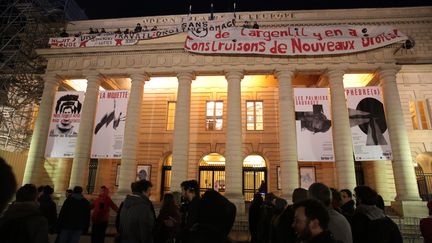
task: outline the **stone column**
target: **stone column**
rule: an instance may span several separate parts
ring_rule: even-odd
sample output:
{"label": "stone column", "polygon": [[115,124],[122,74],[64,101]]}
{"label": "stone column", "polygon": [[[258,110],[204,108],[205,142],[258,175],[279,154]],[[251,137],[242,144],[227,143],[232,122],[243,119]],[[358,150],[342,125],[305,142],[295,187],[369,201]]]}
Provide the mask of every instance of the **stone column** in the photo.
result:
{"label": "stone column", "polygon": [[245,213],[244,202],[244,197],[242,193],[242,180],[243,176],[242,171],[243,164],[242,141],[242,128],[241,95],[241,81],[244,76],[242,71],[226,71],[225,75],[228,83],[227,104],[227,122],[225,156],[226,154],[225,177],[225,185],[226,191],[225,196],[237,206],[237,214],[241,215]]}
{"label": "stone column", "polygon": [[297,145],[295,129],[296,125],[295,118],[295,111],[293,90],[292,85],[292,81],[294,74],[294,70],[276,70],[275,75],[279,82],[279,147],[280,155],[281,177],[279,180],[281,180],[282,197],[292,203],[292,193],[294,189],[299,187],[299,175],[298,168]]}
{"label": "stone column", "polygon": [[60,158],[58,159],[57,160],[57,165],[55,170],[54,183],[54,188],[56,193],[61,195],[63,196],[65,192],[66,189],[68,189],[69,178],[69,174],[71,169],[71,159],[65,158]]}
{"label": "stone column", "polygon": [[177,101],[176,103],[175,120],[173,138],[173,152],[171,182],[171,191],[181,191],[180,185],[183,181],[188,179],[188,164],[189,146],[190,116],[191,94],[191,84],[195,77],[194,72],[180,72],[177,74],[178,82]]}
{"label": "stone column", "polygon": [[343,79],[344,71],[341,69],[333,69],[328,71],[327,76],[328,74],[329,80],[331,97],[332,113],[332,124],[333,142],[338,183],[338,188],[342,190],[346,188],[352,190],[356,187],[355,169],[353,155],[352,139],[348,112],[347,108],[343,83]]}
{"label": "stone column", "polygon": [[393,167],[395,182],[397,196],[395,197],[396,202],[392,202],[392,205],[397,211],[405,216],[426,216],[427,211],[423,203],[420,202],[419,192],[413,165],[408,137],[404,121],[396,79],[396,75],[398,71],[396,66],[390,66],[388,67],[383,67],[379,72],[383,95],[386,118],[393,155]]}
{"label": "stone column", "polygon": [[139,127],[141,116],[141,109],[143,97],[145,80],[146,81],[150,80],[147,75],[137,73],[130,76],[132,84],[129,95],[129,99],[127,109],[127,114],[125,126],[124,139],[123,143],[121,164],[120,168],[119,185],[117,192],[117,194],[123,196],[131,191],[130,187],[132,182],[136,181],[136,170],[137,166],[136,153]]}
{"label": "stone column", "polygon": [[41,175],[41,171],[44,167],[45,153],[46,146],[50,123],[52,110],[53,105],[55,96],[59,85],[59,81],[55,74],[46,74],[44,78],[45,82],[44,87],[42,98],[39,108],[39,112],[33,132],[29,151],[24,174],[23,184],[32,183],[37,185],[39,181],[38,181]]}
{"label": "stone column", "polygon": [[87,81],[87,87],[83,107],[81,114],[79,130],[75,150],[72,166],[71,176],[69,185],[72,189],[75,186],[81,186],[85,191],[86,181],[88,174],[88,164],[89,162],[93,135],[94,123],[95,116],[97,105],[99,93],[99,87],[101,82],[101,78],[97,73],[93,73],[86,76]]}

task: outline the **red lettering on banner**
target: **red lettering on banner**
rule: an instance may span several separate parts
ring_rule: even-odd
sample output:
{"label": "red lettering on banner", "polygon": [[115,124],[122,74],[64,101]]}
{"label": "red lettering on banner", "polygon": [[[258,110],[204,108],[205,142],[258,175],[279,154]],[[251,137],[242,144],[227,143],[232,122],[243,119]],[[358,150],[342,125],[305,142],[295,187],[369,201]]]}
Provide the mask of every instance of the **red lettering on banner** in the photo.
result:
{"label": "red lettering on banner", "polygon": [[291,39],[292,49],[293,53],[299,52],[297,53],[310,52],[325,52],[327,51],[332,52],[338,50],[353,50],[355,49],[354,45],[354,41],[345,41],[335,42],[331,41],[327,42],[303,43],[299,38],[295,39]]}
{"label": "red lettering on banner", "polygon": [[215,38],[219,39],[222,38],[229,38],[230,35],[229,32],[226,32],[218,31],[215,36]]}
{"label": "red lettering on banner", "polygon": [[288,46],[287,45],[283,43],[279,43],[276,41],[274,41],[274,46],[270,48],[270,53],[275,54],[285,54]]}

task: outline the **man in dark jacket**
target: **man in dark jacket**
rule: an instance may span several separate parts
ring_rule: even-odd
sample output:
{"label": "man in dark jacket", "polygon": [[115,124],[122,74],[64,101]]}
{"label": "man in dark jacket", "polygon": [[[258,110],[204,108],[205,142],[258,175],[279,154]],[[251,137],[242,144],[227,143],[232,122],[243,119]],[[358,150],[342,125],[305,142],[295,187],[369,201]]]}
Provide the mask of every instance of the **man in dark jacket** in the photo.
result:
{"label": "man in dark jacket", "polygon": [[46,218],[48,221],[49,229],[49,233],[52,234],[56,232],[57,230],[57,207],[55,202],[53,201],[52,196],[54,190],[51,186],[47,185],[43,188],[43,192],[39,199],[38,198],[39,203],[39,207],[42,213]]}
{"label": "man in dark jacket", "polygon": [[153,231],[155,224],[155,219],[156,219],[152,203],[149,199],[152,185],[150,181],[145,180],[141,180],[134,183],[132,187],[132,194],[127,196],[120,211],[119,233],[120,233],[121,242],[128,243],[153,243]]}
{"label": "man in dark jacket", "polygon": [[82,193],[83,189],[79,186],[74,187],[72,195],[66,199],[60,211],[58,221],[59,228],[60,232],[59,237],[59,243],[78,243],[80,239],[81,234],[87,233],[89,227],[90,219],[90,204],[88,200],[83,197]]}
{"label": "man in dark jacket", "polygon": [[186,203],[182,205],[182,209],[181,211],[182,215],[182,219],[181,230],[178,236],[180,242],[185,243],[189,243],[190,241],[189,239],[191,231],[194,225],[198,223],[200,198],[198,182],[195,180],[189,180],[181,183],[182,192],[182,196]]}
{"label": "man in dark jacket", "polygon": [[331,232],[327,230],[328,225],[329,221],[329,217],[328,210],[318,201],[314,199],[306,199],[294,205],[295,214],[294,219],[293,225],[292,225],[296,232],[300,243],[333,243],[340,242],[333,239]]}
{"label": "man in dark jacket", "polygon": [[30,242],[35,243],[48,243],[48,223],[46,219],[40,211],[37,202],[37,190],[35,186],[31,184],[26,184],[17,191],[16,196],[16,200],[5,212],[2,218],[0,218],[0,241],[3,243],[26,243]]}
{"label": "man in dark jacket", "polygon": [[340,207],[343,215],[350,221],[353,215],[354,215],[355,207],[355,203],[352,197],[352,192],[348,189],[342,189],[340,192],[341,197],[343,205]]}
{"label": "man in dark jacket", "polygon": [[390,218],[386,217],[383,211],[376,206],[377,198],[377,194],[374,190],[367,186],[359,186],[354,189],[356,196],[357,207],[352,220],[352,230],[354,243],[367,243],[371,242],[390,243],[402,243],[402,236],[397,226]]}

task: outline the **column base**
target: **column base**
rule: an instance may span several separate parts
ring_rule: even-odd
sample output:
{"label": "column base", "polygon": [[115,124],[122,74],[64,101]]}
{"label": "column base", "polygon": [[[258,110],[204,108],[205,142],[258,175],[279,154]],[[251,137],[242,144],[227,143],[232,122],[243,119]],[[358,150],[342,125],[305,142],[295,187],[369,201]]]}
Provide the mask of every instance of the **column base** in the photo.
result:
{"label": "column base", "polygon": [[392,201],[391,204],[392,209],[394,209],[397,213],[403,217],[407,217],[424,218],[428,216],[428,209],[426,205],[427,203],[423,201]]}
{"label": "column base", "polygon": [[236,218],[238,218],[238,216],[243,216],[246,214],[244,196],[241,194],[225,194],[225,197],[236,206]]}

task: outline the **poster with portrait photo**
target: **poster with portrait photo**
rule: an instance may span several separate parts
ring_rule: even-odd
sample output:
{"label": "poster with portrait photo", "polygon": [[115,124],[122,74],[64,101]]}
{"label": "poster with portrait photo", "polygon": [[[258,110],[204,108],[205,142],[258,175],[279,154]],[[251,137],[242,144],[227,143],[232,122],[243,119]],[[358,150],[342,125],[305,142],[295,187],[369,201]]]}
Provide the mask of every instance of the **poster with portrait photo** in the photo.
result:
{"label": "poster with portrait photo", "polygon": [[95,124],[93,132],[93,137],[91,153],[91,158],[113,158],[117,159],[121,158],[123,144],[125,124],[128,100],[128,90],[108,90],[99,92],[99,100],[95,118]]}
{"label": "poster with portrait photo", "polygon": [[392,160],[392,153],[389,136],[381,94],[381,88],[374,86],[366,87],[346,88],[345,91],[349,116],[354,154],[356,161],[385,160]]}
{"label": "poster with portrait photo", "polygon": [[295,115],[296,127],[298,161],[309,161],[314,162],[319,161],[330,162],[334,160],[332,133],[331,110],[329,92],[329,88],[295,88],[294,91]]}
{"label": "poster with portrait photo", "polygon": [[70,91],[58,91],[56,94],[53,106],[45,154],[46,157],[57,158],[73,158],[75,150],[79,127],[84,97],[84,92]]}
{"label": "poster with portrait photo", "polygon": [[308,167],[301,167],[299,168],[300,178],[299,176],[300,182],[300,187],[306,189],[307,191],[312,184],[316,182],[316,176],[315,167],[311,166],[312,167],[306,166]]}
{"label": "poster with portrait photo", "polygon": [[151,165],[139,165],[138,164],[137,169],[136,181],[145,179],[146,180],[150,181],[151,179]]}

